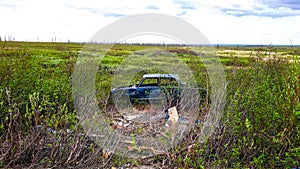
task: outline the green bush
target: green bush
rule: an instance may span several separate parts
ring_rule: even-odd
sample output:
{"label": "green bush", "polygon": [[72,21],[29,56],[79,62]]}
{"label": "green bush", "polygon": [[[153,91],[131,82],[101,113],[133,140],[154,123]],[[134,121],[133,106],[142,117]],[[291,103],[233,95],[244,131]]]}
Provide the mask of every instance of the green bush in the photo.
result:
{"label": "green bush", "polygon": [[[156,156],[152,158],[136,160],[124,158],[117,156],[103,157],[103,150],[82,134],[74,109],[71,84],[73,69],[78,51],[83,47],[79,44],[41,43],[7,42],[0,42],[0,138],[1,144],[0,167],[10,168],[21,167],[51,167],[55,168],[79,167],[83,168],[97,166],[97,167],[122,166],[131,163],[135,166],[151,161],[151,165],[158,167],[162,166],[184,168],[288,168],[299,166],[300,150],[300,87],[300,70],[298,54],[290,49],[278,49],[278,54],[270,48],[248,48],[242,49],[257,55],[246,57],[239,57],[240,52],[222,53],[221,60],[226,67],[226,77],[228,82],[226,103],[222,120],[216,130],[213,137],[203,143],[196,142],[202,126],[197,124],[184,141],[168,153]],[[102,109],[107,103],[113,74],[125,57],[135,51],[147,49],[147,46],[117,45],[105,57],[99,67],[95,85],[97,100]],[[186,48],[172,47],[168,51],[178,55],[194,72],[194,77],[200,87],[206,87],[207,81],[205,66],[195,54]],[[293,62],[279,56],[293,53]],[[144,72],[140,72],[135,78],[140,79]],[[242,50],[241,47],[233,50]],[[156,48],[166,49],[158,46]]]}

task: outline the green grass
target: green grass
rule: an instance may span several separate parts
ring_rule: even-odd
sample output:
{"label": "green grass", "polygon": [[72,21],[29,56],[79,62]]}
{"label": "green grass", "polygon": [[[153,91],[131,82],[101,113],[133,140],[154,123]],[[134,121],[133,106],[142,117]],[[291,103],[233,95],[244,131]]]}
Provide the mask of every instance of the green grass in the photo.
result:
{"label": "green grass", "polygon": [[[195,168],[288,168],[299,166],[300,150],[300,102],[300,83],[299,48],[285,47],[221,47],[214,49],[225,68],[226,79],[228,83],[224,115],[215,135],[204,143],[195,143],[190,149],[186,149],[197,137],[197,133],[201,132],[201,126],[196,126],[187,139],[170,151],[168,156],[157,156],[152,159],[152,165],[158,166],[163,165],[168,167]],[[45,43],[23,42],[0,42],[0,136],[1,146],[0,167],[13,168],[18,166],[27,167],[34,165],[42,167],[66,167],[121,166],[131,162],[135,165],[143,164],[144,160],[136,160],[115,156],[107,159],[103,157],[101,147],[91,143],[88,138],[73,133],[82,133],[73,104],[72,85],[72,76],[76,61],[84,45],[73,43]],[[176,66],[165,52],[159,57],[141,58],[142,51],[154,48],[149,46],[127,45],[115,45],[105,56],[99,65],[96,76],[95,86],[98,105],[103,108],[107,102],[114,74],[126,59],[130,58],[133,64],[123,70],[130,71],[135,70],[137,73],[131,82],[137,82],[144,73],[151,73],[164,72],[156,68],[138,72],[139,68],[150,63],[159,67]],[[206,70],[201,58],[197,57],[193,51],[186,47],[177,47],[155,46],[155,49],[167,51],[189,67],[193,71],[197,84],[201,87],[207,87]],[[44,139],[43,134],[35,131],[37,125],[42,125],[42,132],[48,127],[62,132],[53,136],[46,133],[48,139]],[[101,45],[93,44],[93,49],[101,55],[109,45]],[[67,129],[71,129],[73,134],[64,133]],[[197,49],[206,54],[210,52]]]}

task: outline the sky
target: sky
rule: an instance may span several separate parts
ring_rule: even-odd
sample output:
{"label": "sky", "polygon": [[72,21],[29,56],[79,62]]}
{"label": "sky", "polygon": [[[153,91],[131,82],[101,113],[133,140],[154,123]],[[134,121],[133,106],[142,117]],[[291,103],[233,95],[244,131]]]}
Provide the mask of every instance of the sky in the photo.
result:
{"label": "sky", "polygon": [[[0,0],[0,36],[2,40],[33,41],[52,41],[63,42],[67,41],[78,42],[88,42],[93,35],[107,25],[122,18],[132,15],[150,13],[166,14],[172,16],[180,18],[193,25],[204,34],[211,44],[235,44],[290,45],[291,43],[295,45],[300,45],[300,0]],[[157,36],[146,36],[144,37],[137,37],[126,40],[127,42],[156,43],[170,43],[174,41],[165,37]]]}

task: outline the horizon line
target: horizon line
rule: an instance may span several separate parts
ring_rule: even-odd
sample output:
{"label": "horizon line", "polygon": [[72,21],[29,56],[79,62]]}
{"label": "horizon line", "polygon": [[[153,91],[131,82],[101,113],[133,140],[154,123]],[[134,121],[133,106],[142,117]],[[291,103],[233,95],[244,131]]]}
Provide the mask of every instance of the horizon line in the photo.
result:
{"label": "horizon line", "polygon": [[0,42],[8,42],[27,43],[25,42],[32,43],[64,43],[83,44],[96,44],[111,45],[115,44],[116,45],[141,45],[166,46],[215,46],[220,47],[233,46],[237,47],[239,46],[244,47],[251,46],[251,47],[255,46],[259,47],[266,46],[279,46],[283,47],[287,46],[291,47],[295,46],[299,47],[300,45],[296,44],[271,44],[273,43],[265,44],[252,44],[242,43],[238,44],[234,43],[221,43],[201,44],[190,44],[170,43],[166,43],[162,42],[158,43],[157,42],[153,43],[149,42],[111,42],[91,42],[93,41],[88,42],[84,42],[64,41],[28,41],[8,40],[0,40]]}

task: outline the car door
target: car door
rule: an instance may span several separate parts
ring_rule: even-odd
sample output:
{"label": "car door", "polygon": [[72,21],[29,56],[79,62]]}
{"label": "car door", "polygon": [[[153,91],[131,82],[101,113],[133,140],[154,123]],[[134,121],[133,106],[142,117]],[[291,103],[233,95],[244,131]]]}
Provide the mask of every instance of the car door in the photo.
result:
{"label": "car door", "polygon": [[157,78],[147,78],[143,79],[136,91],[136,98],[139,100],[144,100],[155,99],[155,95],[152,94],[156,93],[159,89],[160,90],[158,83],[159,83],[159,79]]}
{"label": "car door", "polygon": [[179,85],[176,79],[171,77],[172,78],[169,77],[165,78],[160,78],[160,87],[163,92],[164,92],[168,102],[171,104],[172,104],[178,101],[178,98],[180,94],[180,90]]}

